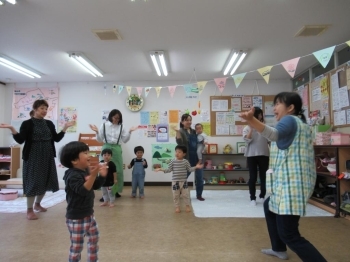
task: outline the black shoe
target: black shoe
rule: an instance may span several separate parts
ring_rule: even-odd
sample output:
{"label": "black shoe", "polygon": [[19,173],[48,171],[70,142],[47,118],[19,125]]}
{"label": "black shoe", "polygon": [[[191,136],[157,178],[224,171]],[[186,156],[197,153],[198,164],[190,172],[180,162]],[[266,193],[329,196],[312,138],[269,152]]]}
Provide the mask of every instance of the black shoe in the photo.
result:
{"label": "black shoe", "polygon": [[99,201],[102,202],[104,202],[103,196]]}
{"label": "black shoe", "polygon": [[117,192],[115,196],[117,197],[115,198],[120,198],[122,196],[118,193]]}

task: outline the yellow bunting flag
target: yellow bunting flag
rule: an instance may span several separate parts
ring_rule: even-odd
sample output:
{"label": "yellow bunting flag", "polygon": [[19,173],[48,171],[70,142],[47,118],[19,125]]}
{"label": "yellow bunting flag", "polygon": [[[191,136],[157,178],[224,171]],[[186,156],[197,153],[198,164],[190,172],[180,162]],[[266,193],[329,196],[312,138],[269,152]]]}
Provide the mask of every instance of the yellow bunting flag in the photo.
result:
{"label": "yellow bunting flag", "polygon": [[240,73],[242,74],[233,75],[232,77],[236,86],[236,88],[238,88],[244,78],[246,74],[247,73]]}
{"label": "yellow bunting flag", "polygon": [[160,85],[159,87],[155,87],[157,95],[157,99],[159,97],[160,93],[160,92],[162,88]]}
{"label": "yellow bunting flag", "polygon": [[258,73],[259,72],[266,82],[268,85],[269,81],[270,73],[273,66],[265,66],[265,67],[258,69]]}
{"label": "yellow bunting flag", "polygon": [[346,42],[349,47],[350,45],[350,40]]}
{"label": "yellow bunting flag", "polygon": [[129,96],[130,96],[132,86],[126,86],[127,91]]}
{"label": "yellow bunting flag", "polygon": [[197,84],[199,95],[201,94],[204,89],[204,88],[206,85],[208,81],[199,81],[201,82],[197,82]]}

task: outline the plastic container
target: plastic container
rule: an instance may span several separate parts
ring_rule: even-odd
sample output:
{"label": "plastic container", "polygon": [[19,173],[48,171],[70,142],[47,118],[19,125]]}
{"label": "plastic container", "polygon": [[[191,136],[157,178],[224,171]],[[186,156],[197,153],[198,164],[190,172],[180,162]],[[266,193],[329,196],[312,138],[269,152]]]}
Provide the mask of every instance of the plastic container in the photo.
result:
{"label": "plastic container", "polygon": [[224,168],[227,170],[233,170],[233,163],[231,162],[225,162],[224,164]]}

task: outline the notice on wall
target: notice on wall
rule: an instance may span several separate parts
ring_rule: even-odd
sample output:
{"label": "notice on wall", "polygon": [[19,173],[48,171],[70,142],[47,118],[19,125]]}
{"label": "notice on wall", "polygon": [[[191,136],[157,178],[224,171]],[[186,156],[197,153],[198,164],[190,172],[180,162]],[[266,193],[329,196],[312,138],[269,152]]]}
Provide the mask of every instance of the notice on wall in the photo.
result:
{"label": "notice on wall", "polygon": [[228,100],[212,100],[211,109],[211,111],[228,111]]}
{"label": "notice on wall", "polygon": [[241,104],[241,98],[239,97],[233,97],[235,98],[231,98],[231,109],[236,112],[238,111],[239,112],[242,110],[241,107],[242,109]]}
{"label": "notice on wall", "polygon": [[338,74],[336,73],[331,76],[331,80],[332,102],[333,107],[332,110],[337,110],[341,109],[340,103],[339,92],[339,83]]}
{"label": "notice on wall", "polygon": [[168,142],[169,140],[169,129],[168,125],[163,124],[159,124],[158,126],[157,124],[156,134],[156,138],[157,142]]}
{"label": "notice on wall", "polygon": [[321,99],[321,89],[322,88],[318,87],[313,90],[312,91],[312,101],[315,102],[320,101]]}
{"label": "notice on wall", "polygon": [[247,96],[243,96],[242,99],[242,110],[250,110],[250,109],[252,106],[252,99],[249,95],[249,97]]}
{"label": "notice on wall", "polygon": [[342,111],[338,111],[334,112],[334,125],[338,126],[341,125],[345,125],[347,120],[346,119],[346,114],[345,110],[340,110]]}
{"label": "notice on wall", "polygon": [[259,107],[261,109],[263,108],[262,97],[263,96],[253,96],[252,98],[252,102],[254,107]]}

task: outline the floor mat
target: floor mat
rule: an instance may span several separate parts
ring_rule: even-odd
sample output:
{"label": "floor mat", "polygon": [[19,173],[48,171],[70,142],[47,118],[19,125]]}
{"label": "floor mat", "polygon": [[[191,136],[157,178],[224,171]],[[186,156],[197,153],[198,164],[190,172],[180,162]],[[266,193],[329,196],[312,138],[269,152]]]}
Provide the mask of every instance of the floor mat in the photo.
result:
{"label": "floor mat", "polygon": [[[0,213],[23,213],[27,212],[27,201],[26,197],[18,197],[17,199],[8,201],[0,201]],[[54,193],[50,192],[46,193],[41,203],[42,207],[49,208],[62,202],[65,201],[66,195],[65,191],[64,190],[60,190]],[[19,192],[20,196],[21,192]],[[20,191],[22,190],[17,190]]]}
{"label": "floor mat", "polygon": [[[263,203],[257,200],[257,205],[255,206],[250,205],[249,194],[249,190],[204,190],[202,195],[205,201],[200,201],[196,199],[196,190],[191,190],[190,192],[193,211],[196,217],[207,218],[214,217],[218,218],[223,217],[250,217],[255,218],[260,217],[264,217]],[[310,204],[307,204],[306,213],[306,217],[329,216],[334,216],[334,215]]]}

